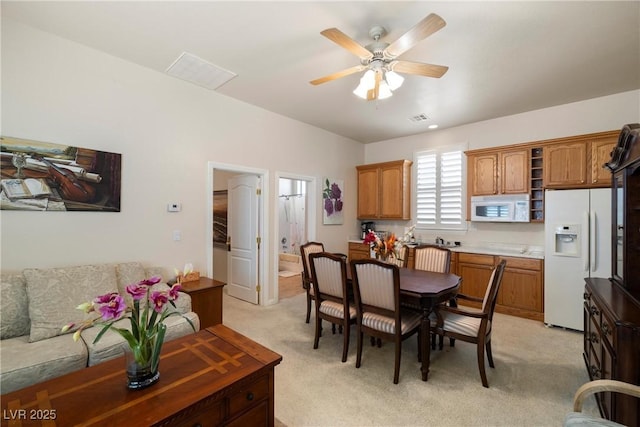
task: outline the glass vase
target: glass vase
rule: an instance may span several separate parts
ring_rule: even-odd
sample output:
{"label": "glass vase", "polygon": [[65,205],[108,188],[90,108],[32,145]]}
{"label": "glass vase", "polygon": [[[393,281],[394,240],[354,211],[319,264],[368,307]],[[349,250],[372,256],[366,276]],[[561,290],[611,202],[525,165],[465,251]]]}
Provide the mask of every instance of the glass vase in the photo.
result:
{"label": "glass vase", "polygon": [[[156,361],[154,370],[154,361],[153,348],[150,343],[146,353],[149,357],[139,357],[136,359],[135,353],[128,344],[123,345],[125,358],[127,379],[128,379],[127,387],[134,390],[148,387],[158,381],[159,377],[159,372],[157,360],[159,355],[155,357]],[[138,352],[139,354],[145,352]]]}

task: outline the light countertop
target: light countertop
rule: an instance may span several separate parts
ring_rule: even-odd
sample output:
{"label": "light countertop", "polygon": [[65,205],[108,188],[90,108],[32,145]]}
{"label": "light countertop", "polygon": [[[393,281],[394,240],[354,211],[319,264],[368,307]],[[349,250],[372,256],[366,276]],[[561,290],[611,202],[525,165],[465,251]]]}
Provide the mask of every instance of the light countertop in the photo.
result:
{"label": "light countertop", "polygon": [[[481,244],[454,246],[445,246],[453,252],[460,252],[491,255],[516,257],[536,259],[544,259],[544,252],[543,247],[537,246],[517,245],[489,243]],[[363,241],[354,239],[348,241],[355,243],[363,243]],[[407,246],[414,247],[418,245],[409,245]]]}

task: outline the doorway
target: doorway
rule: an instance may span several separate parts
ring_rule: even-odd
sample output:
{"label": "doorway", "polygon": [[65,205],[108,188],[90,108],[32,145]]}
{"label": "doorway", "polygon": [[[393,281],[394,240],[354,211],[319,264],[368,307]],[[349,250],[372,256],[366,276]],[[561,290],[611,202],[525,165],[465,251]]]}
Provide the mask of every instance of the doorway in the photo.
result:
{"label": "doorway", "polygon": [[283,173],[276,173],[276,179],[278,191],[276,198],[276,211],[277,217],[275,233],[276,239],[276,265],[278,292],[278,299],[288,298],[305,292],[302,286],[302,275],[303,267],[300,252],[300,245],[315,239],[315,202],[315,178]]}
{"label": "doorway", "polygon": [[[233,212],[233,206],[228,206],[225,222],[225,234],[228,217],[232,217],[236,222],[236,226],[241,227],[250,225],[248,221],[256,222],[256,238],[259,243],[254,247],[255,270],[251,272],[251,281],[257,292],[257,303],[264,306],[273,302],[274,287],[269,285],[267,264],[267,248],[269,248],[269,233],[265,232],[268,221],[269,212],[265,208],[266,202],[269,198],[269,174],[266,170],[208,162],[208,184],[207,189],[208,203],[207,214],[208,222],[206,243],[207,263],[207,276],[228,283],[230,271],[229,264],[229,247],[224,243],[220,244],[220,236],[214,237],[214,225],[219,235],[220,219],[216,218],[217,225],[214,221],[214,194],[228,191],[230,182],[242,175],[255,177],[261,184],[255,212],[248,218]],[[242,221],[247,221],[244,225]]]}

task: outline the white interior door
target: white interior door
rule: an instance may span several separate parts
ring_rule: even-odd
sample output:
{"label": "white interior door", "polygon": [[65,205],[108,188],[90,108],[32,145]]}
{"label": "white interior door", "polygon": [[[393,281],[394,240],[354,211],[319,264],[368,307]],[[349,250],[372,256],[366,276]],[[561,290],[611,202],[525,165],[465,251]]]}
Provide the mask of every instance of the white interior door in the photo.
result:
{"label": "white interior door", "polygon": [[227,263],[227,270],[228,274],[227,285],[228,294],[254,304],[259,304],[259,247],[260,235],[259,224],[260,206],[259,199],[260,177],[252,175],[242,175],[228,180],[228,217],[227,246],[228,250]]}

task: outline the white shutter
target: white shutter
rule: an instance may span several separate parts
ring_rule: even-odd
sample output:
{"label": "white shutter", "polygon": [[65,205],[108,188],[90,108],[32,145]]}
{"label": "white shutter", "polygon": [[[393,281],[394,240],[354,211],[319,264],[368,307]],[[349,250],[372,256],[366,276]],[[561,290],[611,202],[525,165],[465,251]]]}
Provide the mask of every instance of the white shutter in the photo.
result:
{"label": "white shutter", "polygon": [[415,153],[416,173],[416,227],[426,229],[464,229],[466,225],[463,216],[463,148],[459,147],[441,147],[443,148]]}

